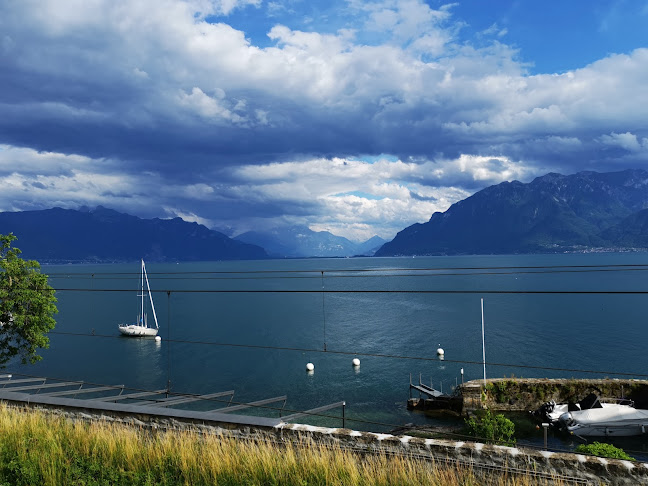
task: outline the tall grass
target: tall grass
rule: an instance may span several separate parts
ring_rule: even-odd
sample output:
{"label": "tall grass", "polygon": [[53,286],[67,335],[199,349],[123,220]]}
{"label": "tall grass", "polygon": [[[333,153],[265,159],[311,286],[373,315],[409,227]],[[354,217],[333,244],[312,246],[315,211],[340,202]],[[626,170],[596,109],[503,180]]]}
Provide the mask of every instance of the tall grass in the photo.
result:
{"label": "tall grass", "polygon": [[[199,485],[203,484],[232,485],[420,485],[467,486],[489,484],[495,486],[522,486],[541,484],[533,477],[509,477],[502,475],[484,478],[476,476],[470,468],[445,466],[430,461],[399,456],[375,455],[361,455],[313,442],[277,445],[269,442],[250,441],[188,432],[158,432],[102,422],[98,423],[71,422],[42,412],[22,410],[0,405],[0,485]],[[556,484],[555,480],[545,484]]]}

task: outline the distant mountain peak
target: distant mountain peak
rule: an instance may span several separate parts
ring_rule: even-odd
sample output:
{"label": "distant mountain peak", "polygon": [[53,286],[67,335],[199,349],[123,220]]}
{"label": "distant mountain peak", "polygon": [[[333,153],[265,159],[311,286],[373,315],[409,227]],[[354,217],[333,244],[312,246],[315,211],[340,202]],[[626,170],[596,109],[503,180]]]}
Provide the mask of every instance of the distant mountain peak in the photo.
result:
{"label": "distant mountain peak", "polygon": [[[377,252],[376,256],[406,255],[567,251],[590,247],[612,248],[634,246],[644,240],[629,235],[637,233],[644,219],[625,219],[648,207],[648,172],[642,169],[631,169],[617,172],[603,173],[585,171],[570,175],[551,173],[536,178],[527,184],[516,181],[490,186],[455,204],[443,213],[435,212],[426,223],[413,225],[401,231],[391,242],[387,243]],[[623,229],[605,231],[622,222],[627,226]],[[624,239],[615,238],[620,233],[625,234]]]}
{"label": "distant mountain peak", "polygon": [[12,232],[19,238],[17,245],[26,257],[46,262],[100,262],[135,261],[144,258],[151,261],[190,261],[252,259],[267,258],[265,251],[260,247],[233,240],[222,234],[195,223],[186,222],[179,218],[169,220],[157,219],[144,219],[97,205],[92,211],[55,208],[38,211],[10,212],[0,213],[0,234]]}
{"label": "distant mountain peak", "polygon": [[238,240],[258,245],[266,249],[270,255],[283,258],[332,257],[345,257],[349,256],[373,254],[377,248],[385,242],[376,235],[370,244],[364,243],[359,244],[351,241],[346,238],[335,235],[328,231],[315,231],[302,224],[288,227],[276,228],[266,231],[250,231],[237,236]]}

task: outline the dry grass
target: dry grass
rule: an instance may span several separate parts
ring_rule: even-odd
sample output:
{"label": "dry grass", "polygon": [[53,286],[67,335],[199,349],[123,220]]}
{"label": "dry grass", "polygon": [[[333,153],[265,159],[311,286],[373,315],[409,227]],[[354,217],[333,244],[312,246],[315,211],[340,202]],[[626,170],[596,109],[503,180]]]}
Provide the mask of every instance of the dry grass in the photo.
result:
{"label": "dry grass", "polygon": [[555,481],[539,482],[534,477],[504,476],[477,477],[469,468],[444,466],[429,460],[418,460],[406,457],[380,455],[360,455],[310,441],[305,444],[277,444],[239,440],[213,435],[200,435],[189,432],[172,432],[156,433],[131,427],[106,423],[74,423],[40,412],[17,410],[0,405],[0,485],[94,485],[137,484],[198,485],[202,484],[233,485],[411,485],[467,486],[471,485],[524,486],[539,484],[561,484]]}

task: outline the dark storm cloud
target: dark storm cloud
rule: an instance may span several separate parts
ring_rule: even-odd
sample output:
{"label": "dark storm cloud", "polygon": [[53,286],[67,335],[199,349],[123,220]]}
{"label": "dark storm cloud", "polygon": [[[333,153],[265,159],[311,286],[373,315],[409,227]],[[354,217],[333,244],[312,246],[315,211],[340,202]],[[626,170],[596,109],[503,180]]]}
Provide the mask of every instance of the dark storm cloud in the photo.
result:
{"label": "dark storm cloud", "polygon": [[[359,32],[342,29],[333,34],[302,32],[278,24],[269,29],[267,48],[255,47],[241,30],[232,28],[221,14],[257,1],[143,0],[136,2],[27,0],[0,4],[0,145],[0,170],[7,188],[4,209],[37,204],[102,204],[147,215],[185,215],[205,223],[250,218],[274,221],[284,217],[302,223],[328,217],[348,226],[360,221],[390,221],[388,232],[420,219],[491,183],[514,179],[529,179],[549,170],[571,173],[583,169],[607,170],[647,163],[648,48],[611,56],[559,75],[528,74],[513,48],[481,37],[477,47],[454,38],[460,22],[453,22],[449,7],[434,10],[422,2],[349,2],[350,22]],[[384,154],[398,157],[377,163],[346,165],[337,161]],[[35,191],[26,195],[18,189],[26,185]],[[210,11],[218,22],[204,21]],[[264,176],[255,177],[254,165]]]}

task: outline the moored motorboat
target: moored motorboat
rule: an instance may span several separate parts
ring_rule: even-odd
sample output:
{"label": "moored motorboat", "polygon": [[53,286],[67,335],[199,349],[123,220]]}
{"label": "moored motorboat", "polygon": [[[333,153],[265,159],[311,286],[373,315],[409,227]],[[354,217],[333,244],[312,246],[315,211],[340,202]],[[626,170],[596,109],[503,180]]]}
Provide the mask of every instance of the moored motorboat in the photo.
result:
{"label": "moored motorboat", "polygon": [[624,399],[616,400],[612,403],[607,401],[602,401],[596,394],[592,393],[579,402],[557,403],[553,401],[548,402],[532,413],[544,423],[548,423],[563,431],[579,436],[630,436],[644,434],[648,428],[648,410],[635,409],[633,401]]}
{"label": "moored motorboat", "polygon": [[559,419],[561,429],[578,436],[618,437],[623,436],[633,436],[645,434],[648,429],[648,410],[637,409],[630,405],[616,404],[610,404],[606,407],[563,413]]}
{"label": "moored motorboat", "polygon": [[553,400],[546,403],[536,410],[531,412],[533,416],[544,422],[554,425],[558,425],[559,420],[562,415],[567,412],[581,411],[598,408],[606,408],[612,405],[619,403],[632,406],[632,402],[627,400],[613,403],[603,401],[594,393],[590,393],[584,398],[577,402],[557,403]]}

